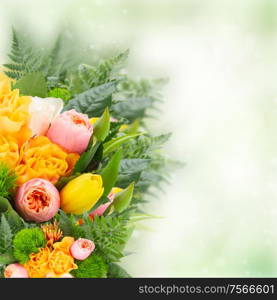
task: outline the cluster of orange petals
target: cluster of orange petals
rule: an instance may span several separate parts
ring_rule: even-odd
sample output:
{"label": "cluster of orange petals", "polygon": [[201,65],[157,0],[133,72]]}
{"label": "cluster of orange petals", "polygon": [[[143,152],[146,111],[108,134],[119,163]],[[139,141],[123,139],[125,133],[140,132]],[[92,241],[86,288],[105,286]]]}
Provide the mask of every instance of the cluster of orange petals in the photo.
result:
{"label": "cluster of orange petals", "polygon": [[64,237],[61,242],[54,243],[52,247],[41,248],[39,252],[30,255],[30,259],[24,266],[27,270],[30,278],[58,278],[63,276],[73,270],[79,267],[74,263],[74,259],[70,253],[70,248],[74,242],[74,238],[70,237]]}
{"label": "cluster of orange petals", "polygon": [[63,150],[57,145],[51,142],[47,137],[43,136],[39,136],[30,139],[21,147],[18,164],[15,168],[16,173],[19,177],[18,180],[18,184],[22,184],[27,181],[33,178],[40,178],[48,180],[53,183],[56,183],[61,176],[65,176],[69,175],[72,169],[79,158],[79,154],[71,153],[69,154]]}
{"label": "cluster of orange petals", "polygon": [[42,178],[54,183],[62,176],[69,175],[76,162],[79,158],[79,154],[71,153],[69,154],[59,146],[51,142],[47,137],[43,136],[31,137],[32,133],[28,126],[30,119],[29,108],[31,101],[31,97],[23,96],[19,96],[19,89],[11,90],[12,80],[0,73],[0,161],[2,161],[15,170],[18,176],[18,184],[20,185],[33,178]]}

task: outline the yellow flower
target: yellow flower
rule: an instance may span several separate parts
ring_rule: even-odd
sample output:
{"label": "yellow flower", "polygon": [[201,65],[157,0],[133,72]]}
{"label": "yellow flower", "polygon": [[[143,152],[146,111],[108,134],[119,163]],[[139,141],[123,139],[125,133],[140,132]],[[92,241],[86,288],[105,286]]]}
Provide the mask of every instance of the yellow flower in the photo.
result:
{"label": "yellow flower", "polygon": [[93,125],[98,121],[99,117],[94,117],[89,120],[91,125]]}
{"label": "yellow flower", "polygon": [[11,79],[4,74],[5,73],[0,72],[0,95],[7,94],[11,91],[11,85],[14,80]]}
{"label": "yellow flower", "polygon": [[71,253],[70,252],[70,248],[74,242],[74,238],[73,237],[69,237],[67,236],[63,238],[61,242],[57,242],[53,244],[53,248],[57,250],[62,251],[67,254]]}
{"label": "yellow flower", "polygon": [[29,107],[31,101],[31,97],[25,96],[19,96],[19,89],[11,90],[11,83],[12,81],[2,74],[0,74],[0,135],[10,136],[16,139],[19,145],[22,145],[31,135],[31,131],[28,126],[30,120]]}
{"label": "yellow flower", "polygon": [[70,237],[64,237],[61,242],[57,242],[53,244],[53,248],[46,247],[40,249],[38,253],[34,253],[30,255],[30,260],[23,266],[27,269],[29,277],[34,278],[46,278],[61,277],[74,269],[76,269],[79,267],[74,263],[74,259],[70,253],[70,248],[74,242],[74,238]]}
{"label": "yellow flower", "polygon": [[44,247],[46,248],[41,248],[38,253],[34,253],[30,255],[30,259],[24,266],[27,270],[30,278],[45,278],[46,276],[50,271],[49,266],[49,258],[51,251],[48,247]]}
{"label": "yellow flower", "polygon": [[60,193],[61,201],[61,207],[66,213],[81,214],[86,211],[90,210],[93,206],[99,199],[102,195],[104,191],[102,184],[102,177],[99,175],[88,173],[82,175],[72,180],[64,187]]}
{"label": "yellow flower", "polygon": [[61,242],[54,243],[53,246],[54,250],[51,253],[49,257],[49,264],[50,272],[45,276],[48,277],[62,277],[63,275],[68,273],[74,269],[76,269],[79,267],[74,263],[74,259],[71,255],[70,252],[70,248],[74,242],[74,238],[70,237],[64,237]]}
{"label": "yellow flower", "polygon": [[16,166],[15,170],[18,176],[18,184],[22,184],[27,181],[33,178],[40,178],[48,180],[53,183],[56,183],[61,176],[65,176],[69,175],[72,169],[79,157],[79,155],[73,153],[69,154],[64,151],[57,145],[53,143],[46,137],[42,136],[37,136],[39,137],[32,138],[21,147],[19,164]]}
{"label": "yellow flower", "polygon": [[19,148],[17,143],[15,139],[9,136],[0,135],[0,161],[2,161],[6,163],[10,168],[14,168],[18,162],[19,160]]}

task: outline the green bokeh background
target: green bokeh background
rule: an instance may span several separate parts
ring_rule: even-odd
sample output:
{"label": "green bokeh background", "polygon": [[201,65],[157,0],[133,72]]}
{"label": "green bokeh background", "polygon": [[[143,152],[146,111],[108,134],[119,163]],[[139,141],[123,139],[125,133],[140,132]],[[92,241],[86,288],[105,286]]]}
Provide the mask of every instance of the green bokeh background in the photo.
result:
{"label": "green bokeh background", "polygon": [[147,211],[164,218],[141,223],[127,247],[132,253],[121,262],[133,276],[143,277],[188,276],[277,276],[277,120],[277,1],[273,0],[126,0],[0,0],[0,63],[6,62],[12,25],[27,29],[30,36],[42,45],[50,44],[61,29],[69,36],[77,37],[72,46],[87,44],[87,48],[80,51],[80,57],[93,53],[99,55],[131,48],[128,70],[134,76],[150,76],[169,77],[170,81],[164,91],[165,99],[157,120],[149,120],[149,127],[156,133],[172,131],[173,136],[166,149],[169,156],[186,162],[186,167],[168,175],[172,184],[164,186],[164,190],[157,192],[157,199],[146,207]]}

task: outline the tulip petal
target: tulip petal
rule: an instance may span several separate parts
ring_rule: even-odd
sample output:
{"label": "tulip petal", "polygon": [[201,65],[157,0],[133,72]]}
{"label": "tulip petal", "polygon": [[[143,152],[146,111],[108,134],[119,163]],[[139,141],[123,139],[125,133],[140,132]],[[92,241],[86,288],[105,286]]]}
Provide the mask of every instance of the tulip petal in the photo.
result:
{"label": "tulip petal", "polygon": [[44,135],[48,129],[53,120],[59,115],[63,108],[63,103],[62,99],[56,98],[46,98],[32,97],[32,101],[30,105],[29,111],[31,115],[31,118],[29,126],[32,131],[33,135]]}

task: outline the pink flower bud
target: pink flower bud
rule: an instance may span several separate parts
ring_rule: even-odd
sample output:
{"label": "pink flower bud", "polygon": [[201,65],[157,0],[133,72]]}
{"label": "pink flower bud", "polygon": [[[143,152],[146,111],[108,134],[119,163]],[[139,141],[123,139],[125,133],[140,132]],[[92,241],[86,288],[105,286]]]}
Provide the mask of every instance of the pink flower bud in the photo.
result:
{"label": "pink flower bud", "polygon": [[33,221],[38,223],[47,221],[51,219],[58,212],[60,205],[60,198],[59,193],[55,186],[50,182],[46,180],[39,178],[35,178],[28,181],[21,186],[17,191],[15,204],[18,211],[25,220],[29,221]]}
{"label": "pink flower bud", "polygon": [[4,277],[7,278],[29,278],[27,270],[21,265],[17,263],[13,264],[11,264],[6,267],[4,273]]}
{"label": "pink flower bud", "polygon": [[93,127],[90,123],[88,116],[84,114],[79,113],[72,109],[61,114],[54,120],[49,129],[46,135],[53,142],[59,145],[63,148],[69,152],[74,153],[78,153],[80,154],[85,151],[88,145],[90,139],[93,132]]}
{"label": "pink flower bud", "polygon": [[107,209],[112,203],[115,197],[115,194],[121,191],[122,189],[116,187],[112,189],[108,196],[108,197],[110,201],[101,205],[89,214],[90,217],[93,221],[94,216],[102,216]]}
{"label": "pink flower bud", "polygon": [[75,259],[80,260],[84,260],[94,251],[95,247],[94,243],[91,240],[80,238],[74,242],[70,249],[71,254]]}

